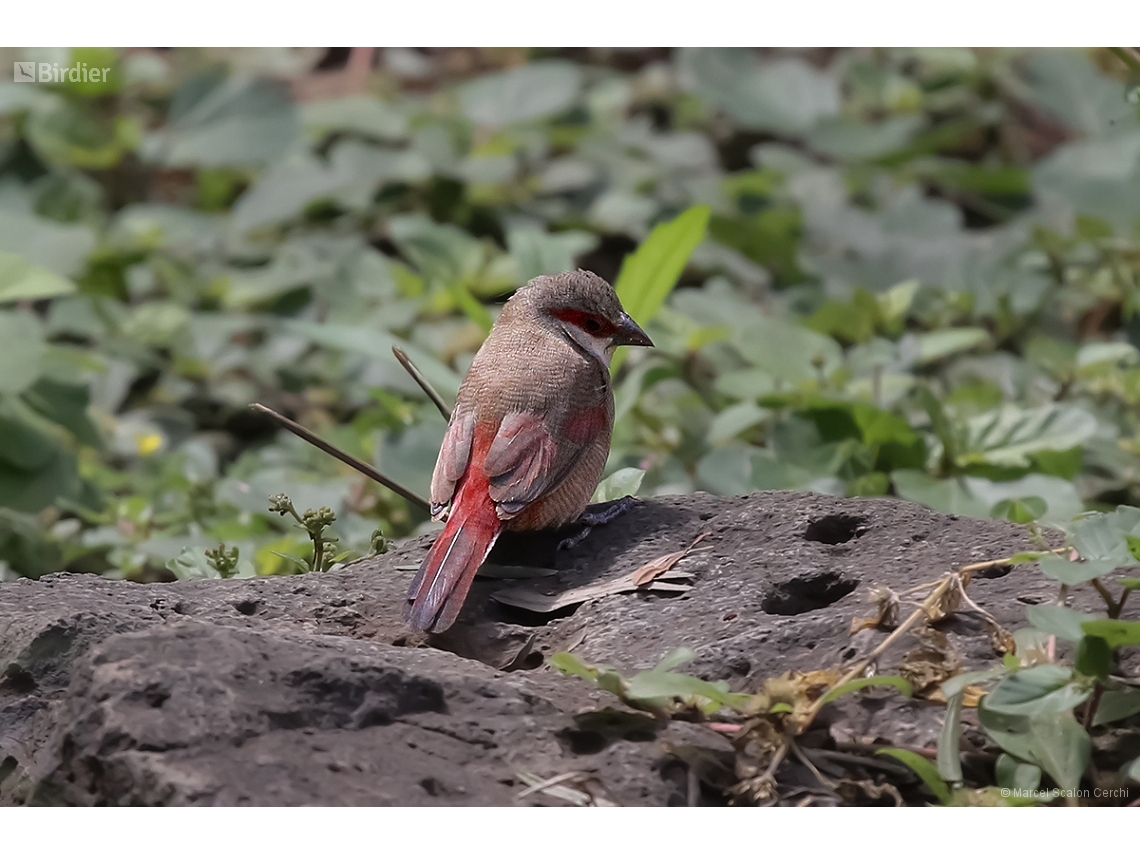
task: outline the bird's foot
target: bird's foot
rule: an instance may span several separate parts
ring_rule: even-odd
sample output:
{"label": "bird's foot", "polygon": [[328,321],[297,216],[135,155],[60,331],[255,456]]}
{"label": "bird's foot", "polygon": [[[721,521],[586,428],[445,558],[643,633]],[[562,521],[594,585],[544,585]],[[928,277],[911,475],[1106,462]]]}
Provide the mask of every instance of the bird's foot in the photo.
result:
{"label": "bird's foot", "polygon": [[582,526],[581,530],[562,540],[558,545],[558,549],[570,549],[582,542],[590,533],[594,527],[607,524],[642,502],[633,496],[626,496],[618,499],[589,505],[582,513],[573,525],[578,525]]}

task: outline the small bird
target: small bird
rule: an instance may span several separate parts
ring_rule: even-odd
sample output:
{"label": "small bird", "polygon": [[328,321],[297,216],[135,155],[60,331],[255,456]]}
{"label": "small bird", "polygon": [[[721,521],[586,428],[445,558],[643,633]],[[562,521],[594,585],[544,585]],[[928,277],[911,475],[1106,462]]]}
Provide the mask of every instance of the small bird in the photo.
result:
{"label": "small bird", "polygon": [[608,367],[618,345],[653,346],[650,338],[623,309],[614,289],[600,276],[580,270],[537,277],[518,290],[507,302],[462,382],[433,474],[430,498],[433,519],[446,519],[445,528],[430,549],[409,589],[403,615],[413,629],[441,632],[454,623],[477,572],[502,531],[556,528],[578,520],[600,480],[609,452],[614,416],[614,396]]}

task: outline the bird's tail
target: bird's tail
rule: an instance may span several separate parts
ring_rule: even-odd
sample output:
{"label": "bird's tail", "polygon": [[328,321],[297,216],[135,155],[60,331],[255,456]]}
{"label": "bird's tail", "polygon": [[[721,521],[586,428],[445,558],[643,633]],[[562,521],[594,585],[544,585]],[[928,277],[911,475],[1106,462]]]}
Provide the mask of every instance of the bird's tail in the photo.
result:
{"label": "bird's tail", "polygon": [[453,503],[451,514],[444,529],[427,554],[409,590],[403,612],[404,619],[415,629],[442,632],[455,621],[477,572],[499,536],[502,525],[484,484],[481,491],[475,482],[467,481],[461,485]]}

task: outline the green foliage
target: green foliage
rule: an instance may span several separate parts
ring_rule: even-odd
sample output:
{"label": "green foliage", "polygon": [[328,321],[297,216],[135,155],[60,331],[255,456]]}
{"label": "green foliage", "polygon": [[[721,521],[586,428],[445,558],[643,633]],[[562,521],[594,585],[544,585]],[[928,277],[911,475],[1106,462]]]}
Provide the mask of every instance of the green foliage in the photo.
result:
{"label": "green foliage", "polygon": [[627,679],[608,666],[586,664],[568,652],[555,653],[549,661],[563,673],[580,677],[613,694],[632,707],[651,711],[659,715],[668,715],[689,707],[707,715],[724,708],[741,707],[750,697],[729,692],[725,681],[708,682],[682,673],[677,673],[674,669],[692,660],[696,655],[692,650],[680,649],[665,656],[659,664],[650,670],[640,672]]}
{"label": "green foliage", "polygon": [[[338,548],[354,556],[374,551],[373,532],[403,537],[427,522],[422,511],[246,413],[251,400],[275,406],[418,492],[425,492],[444,425],[390,352],[401,346],[445,397],[453,394],[505,295],[535,275],[586,265],[607,273],[657,348],[619,353],[614,363],[618,417],[602,495],[803,488],[838,495],[897,495],[945,511],[1067,528],[1082,510],[1140,503],[1140,342],[1135,321],[1140,291],[1140,181],[1135,168],[1140,122],[1119,60],[1105,51],[844,49],[823,69],[805,56],[704,48],[579,62],[552,51],[481,51],[475,73],[458,82],[445,55],[382,51],[365,86],[350,94],[296,103],[282,77],[308,75],[321,57],[313,51],[79,49],[11,55],[111,69],[105,82],[0,87],[0,505],[21,521],[5,528],[4,574],[34,575],[66,569],[143,579],[215,572],[204,553],[221,542],[240,551],[238,573],[292,573],[312,562],[313,539],[264,505],[265,496],[285,492],[302,508],[330,508]],[[1063,571],[1074,579],[1119,556],[1081,551],[1085,562]]]}

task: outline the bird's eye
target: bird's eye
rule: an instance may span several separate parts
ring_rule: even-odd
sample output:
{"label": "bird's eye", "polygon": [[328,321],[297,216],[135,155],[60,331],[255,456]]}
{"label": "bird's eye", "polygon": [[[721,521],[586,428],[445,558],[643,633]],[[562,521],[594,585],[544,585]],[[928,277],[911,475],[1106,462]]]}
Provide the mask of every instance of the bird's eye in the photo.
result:
{"label": "bird's eye", "polygon": [[593,334],[600,332],[602,325],[596,318],[587,318],[583,325],[586,331]]}

